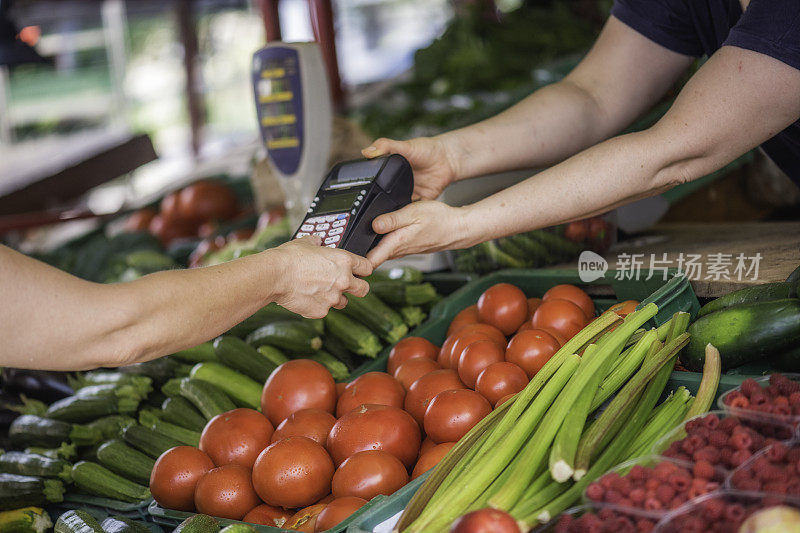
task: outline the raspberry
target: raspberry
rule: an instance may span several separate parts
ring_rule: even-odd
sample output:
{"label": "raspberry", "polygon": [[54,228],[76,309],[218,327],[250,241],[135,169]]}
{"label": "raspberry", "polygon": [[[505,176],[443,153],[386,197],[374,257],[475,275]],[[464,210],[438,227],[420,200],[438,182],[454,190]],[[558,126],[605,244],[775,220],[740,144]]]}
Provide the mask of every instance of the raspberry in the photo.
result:
{"label": "raspberry", "polygon": [[603,520],[611,520],[615,515],[615,511],[609,508],[602,508],[597,514],[598,517]]}
{"label": "raspberry", "polygon": [[729,393],[725,395],[724,400],[723,400],[726,405],[730,405],[732,401],[738,398],[744,397],[744,395],[738,390],[733,389]]}
{"label": "raspberry", "polygon": [[704,441],[704,442],[707,441],[708,437],[712,430],[709,428],[704,426],[700,426],[692,433],[695,435]]}
{"label": "raspberry", "polygon": [[751,405],[756,406],[765,406],[769,404],[769,400],[768,395],[763,392],[756,392],[751,395],[749,399]]}
{"label": "raspberry", "polygon": [[786,462],[795,463],[800,460],[800,447],[794,447],[789,449],[788,450],[786,456]]}
{"label": "raspberry", "polygon": [[752,440],[750,436],[743,431],[739,432],[735,432],[728,440],[728,444],[735,449],[740,450],[745,450],[749,449],[752,444]]}
{"label": "raspberry", "polygon": [[718,427],[716,428],[720,430],[729,434],[733,431],[734,427],[738,426],[740,422],[738,418],[734,416],[730,416],[720,420]]}
{"label": "raspberry", "polygon": [[734,522],[738,522],[742,520],[745,515],[745,511],[744,507],[740,504],[729,504],[726,509],[724,514],[726,519]]}
{"label": "raspberry", "polygon": [[720,455],[719,464],[722,464],[728,466],[730,465],[734,451],[730,447],[725,447],[720,450]]}
{"label": "raspberry", "polygon": [[793,406],[800,405],[800,392],[793,392],[789,395],[788,399],[789,403]]}
{"label": "raspberry", "polygon": [[646,491],[642,488],[636,488],[631,490],[629,494],[629,498],[634,506],[640,506],[645,501],[646,497]]}
{"label": "raspberry", "polygon": [[717,428],[720,422],[719,417],[715,414],[709,414],[701,419],[704,426],[712,430]]}
{"label": "raspberry", "polygon": [[614,479],[612,484],[613,488],[621,494],[627,496],[631,489],[631,481],[626,477],[619,476],[621,477]]}
{"label": "raspberry", "polygon": [[645,489],[650,490],[648,491],[653,491],[656,489],[661,485],[662,481],[654,477],[649,479],[645,482]]}
{"label": "raspberry", "polygon": [[631,519],[625,516],[620,516],[612,523],[613,529],[611,530],[623,533],[632,533],[636,532],[634,523]]}
{"label": "raspberry", "polygon": [[744,449],[741,449],[734,452],[730,460],[730,466],[735,467],[741,466],[745,462],[750,458],[752,454],[748,450]]}
{"label": "raspberry", "polygon": [[786,494],[788,491],[788,485],[784,482],[773,481],[773,482],[766,483],[762,486],[762,490],[765,492],[780,494]]}
{"label": "raspberry", "polygon": [[643,481],[649,477],[649,471],[640,465],[634,465],[629,472],[627,477],[633,481]]}
{"label": "raspberry", "polygon": [[703,515],[707,520],[711,521],[715,521],[720,518],[723,514],[725,510],[725,505],[721,500],[717,499],[710,499],[703,503]]}
{"label": "raspberry", "polygon": [[750,397],[755,393],[761,391],[761,387],[753,378],[748,378],[743,381],[740,386],[741,391],[745,396]]}
{"label": "raspberry", "polygon": [[693,472],[694,476],[698,478],[702,478],[706,480],[711,480],[714,476],[714,468],[712,464],[707,461],[701,460],[694,464],[693,468]]}
{"label": "raspberry", "polygon": [[649,533],[653,531],[656,525],[650,520],[643,518],[641,518],[636,521],[636,530],[640,533]]}
{"label": "raspberry", "polygon": [[669,483],[672,488],[679,492],[683,492],[689,488],[691,484],[691,478],[688,474],[684,473],[675,473],[669,476]]}
{"label": "raspberry", "polygon": [[789,402],[787,397],[785,396],[777,396],[777,397],[773,399],[772,404],[778,406],[782,406],[789,407]]}
{"label": "raspberry", "polygon": [[613,504],[618,504],[621,499],[622,499],[622,495],[618,492],[612,489],[608,489],[605,494],[604,499],[605,502]]}
{"label": "raspberry", "polygon": [[702,447],[706,444],[705,439],[704,439],[698,435],[690,435],[683,440],[681,444],[681,450],[687,454],[690,455]]}
{"label": "raspberry", "polygon": [[558,520],[554,529],[554,533],[569,533],[570,527],[576,521],[572,515],[563,514]]}
{"label": "raspberry", "polygon": [[761,488],[761,483],[758,479],[752,478],[746,478],[738,480],[734,484],[734,488],[745,491],[759,491]]}
{"label": "raspberry", "polygon": [[599,482],[594,482],[587,486],[586,495],[590,500],[597,501],[602,501],[605,493],[605,489]]}
{"label": "raspberry", "polygon": [[675,496],[676,492],[672,486],[664,484],[655,489],[655,498],[659,500],[659,502],[666,506],[672,499]]}
{"label": "raspberry", "polygon": [[599,482],[604,488],[609,489],[613,487],[615,483],[616,479],[620,477],[618,473],[614,472],[610,472],[601,477]]}
{"label": "raspberry", "polygon": [[644,509],[651,511],[657,511],[662,509],[663,507],[662,503],[658,499],[654,498],[647,498],[644,503]]}
{"label": "raspberry", "polygon": [[727,444],[728,436],[724,431],[719,430],[715,430],[710,433],[708,439],[709,445],[714,447],[719,448]]}
{"label": "raspberry", "polygon": [[731,407],[735,409],[746,409],[750,407],[750,400],[744,396],[740,396],[733,399],[727,404]]}
{"label": "raspberry", "polygon": [[703,423],[702,419],[696,418],[690,420],[685,423],[685,430],[687,433],[691,433],[695,430],[701,425],[703,424]]}
{"label": "raspberry", "polygon": [[663,481],[668,479],[669,475],[675,472],[678,468],[676,465],[668,461],[660,461],[653,469],[653,473],[654,477],[658,479]]}
{"label": "raspberry", "polygon": [[720,482],[711,481],[705,484],[705,491],[708,492],[712,492],[720,488]]}
{"label": "raspberry", "polygon": [[684,504],[687,500],[686,496],[684,495],[676,495],[671,501],[669,507],[671,509],[675,509],[679,507]]}
{"label": "raspberry", "polygon": [[705,446],[693,454],[692,458],[695,462],[700,461],[705,461],[712,464],[716,464],[719,460],[720,456],[720,452],[719,449],[713,446]]}

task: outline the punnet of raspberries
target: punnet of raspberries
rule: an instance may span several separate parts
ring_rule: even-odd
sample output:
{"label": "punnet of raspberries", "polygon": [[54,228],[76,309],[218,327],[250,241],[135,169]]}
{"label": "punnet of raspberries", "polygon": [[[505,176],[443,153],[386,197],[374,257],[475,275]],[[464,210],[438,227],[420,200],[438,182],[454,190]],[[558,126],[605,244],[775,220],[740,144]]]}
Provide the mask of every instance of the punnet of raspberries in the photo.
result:
{"label": "punnet of raspberries", "polygon": [[567,514],[561,516],[553,529],[554,533],[647,533],[653,531],[657,522],[655,518],[648,517],[609,508],[603,508],[596,512],[588,512],[579,517]]}
{"label": "punnet of raspberries", "polygon": [[789,440],[792,436],[792,429],[788,426],[767,421],[759,422],[735,416],[725,416],[721,419],[715,412],[687,421],[684,427],[687,437],[673,442],[661,455],[667,457],[692,462],[706,462],[716,467],[732,470],[740,466],[758,451],[780,440]]}
{"label": "punnet of raspberries", "polygon": [[718,489],[721,484],[722,476],[710,462],[703,460],[696,462],[692,467],[678,465],[670,461],[662,460],[651,466],[634,465],[624,477],[613,471],[606,474],[588,486],[586,490],[586,498],[592,501],[642,509],[649,512],[661,512],[674,509],[694,498]]}
{"label": "punnet of raspberries", "polygon": [[783,504],[781,499],[767,497],[762,500],[732,497],[721,494],[717,496],[713,496],[683,509],[664,523],[659,524],[659,532],[664,533],[731,533],[736,532],[747,517],[759,510]]}
{"label": "punnet of raspberries", "polygon": [[788,418],[800,416],[800,382],[794,381],[779,373],[770,375],[767,387],[762,387],[755,379],[745,379],[739,388],[728,393],[724,398],[724,404],[734,410],[744,410],[762,414],[766,414],[782,418]]}
{"label": "punnet of raspberries", "polygon": [[733,472],[730,476],[730,484],[733,489],[762,492],[794,496],[800,496],[800,447],[790,446],[778,441],[755,456],[752,460]]}

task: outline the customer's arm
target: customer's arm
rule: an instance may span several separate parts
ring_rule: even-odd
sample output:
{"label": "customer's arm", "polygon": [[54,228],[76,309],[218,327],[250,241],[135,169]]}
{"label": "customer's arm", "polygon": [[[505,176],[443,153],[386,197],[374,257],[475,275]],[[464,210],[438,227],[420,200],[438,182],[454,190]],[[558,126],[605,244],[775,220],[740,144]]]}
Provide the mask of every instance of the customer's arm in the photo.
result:
{"label": "customer's arm", "polygon": [[330,307],[341,307],[346,304],[345,291],[362,297],[368,290],[368,283],[354,276],[368,275],[372,268],[366,259],[346,252],[317,246],[317,237],[292,242],[259,254],[211,267],[155,273],[131,282],[107,285],[86,282],[0,245],[0,354],[0,366],[61,370],[75,370],[106,366],[116,366],[149,360],[201,343],[222,333],[268,303],[275,302],[307,317],[323,317]]}

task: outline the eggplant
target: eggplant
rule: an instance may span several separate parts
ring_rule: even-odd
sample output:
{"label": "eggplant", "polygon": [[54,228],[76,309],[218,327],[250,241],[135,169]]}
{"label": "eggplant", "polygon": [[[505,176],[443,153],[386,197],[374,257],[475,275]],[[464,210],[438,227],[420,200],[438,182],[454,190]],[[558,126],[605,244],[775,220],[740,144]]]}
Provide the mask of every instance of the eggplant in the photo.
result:
{"label": "eggplant", "polygon": [[24,394],[29,397],[38,399],[47,403],[51,403],[73,394],[73,390],[66,382],[66,373],[6,368],[2,371],[2,386],[4,391],[20,394]]}

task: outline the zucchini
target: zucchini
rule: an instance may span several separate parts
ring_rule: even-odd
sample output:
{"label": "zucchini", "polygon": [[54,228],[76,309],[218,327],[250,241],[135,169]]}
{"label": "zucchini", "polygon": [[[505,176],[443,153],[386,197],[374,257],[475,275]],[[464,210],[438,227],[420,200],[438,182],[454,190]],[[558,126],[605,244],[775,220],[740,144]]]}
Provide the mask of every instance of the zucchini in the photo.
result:
{"label": "zucchini", "polygon": [[292,320],[272,322],[258,328],[247,336],[246,342],[256,348],[262,345],[267,344],[283,349],[293,354],[311,354],[320,349],[322,342],[319,334],[315,328],[303,322]]}
{"label": "zucchini", "polygon": [[151,495],[148,488],[125,478],[113,472],[99,464],[88,461],[80,461],[73,466],[72,477],[75,485],[83,491],[99,496],[129,502],[135,502],[149,499]]}
{"label": "zucchini", "polygon": [[348,303],[342,311],[344,314],[366,326],[385,340],[392,344],[397,342],[408,333],[408,328],[399,314],[390,308],[371,292],[363,297],[356,297],[346,293]]}
{"label": "zucchini", "polygon": [[99,463],[112,471],[129,479],[146,484],[149,482],[151,472],[155,463],[154,459],[135,449],[129,446],[124,442],[118,439],[112,439],[102,444],[98,449],[96,455]]}
{"label": "zucchini", "polygon": [[409,305],[414,306],[422,305],[430,302],[436,299],[437,295],[436,290],[431,283],[410,284],[394,281],[377,281],[370,284],[370,292],[376,296],[385,303],[400,307]]}
{"label": "zucchini", "polygon": [[263,384],[269,376],[278,366],[265,357],[254,348],[239,338],[231,336],[221,336],[214,341],[213,346],[215,352],[220,362],[225,365]]}
{"label": "zucchini", "polygon": [[370,283],[380,281],[400,281],[406,283],[410,283],[417,284],[422,282],[423,278],[423,273],[418,269],[411,267],[395,267],[390,269],[376,270],[370,275],[364,278],[366,280]]}
{"label": "zucchini", "polygon": [[59,478],[66,482],[70,481],[71,464],[61,459],[53,459],[40,455],[16,451],[10,451],[0,455],[0,472],[3,473],[51,478]]}
{"label": "zucchini", "polygon": [[350,373],[345,363],[339,360],[329,353],[321,350],[309,358],[321,364],[331,373],[334,380],[341,381],[346,379],[349,377]]}
{"label": "zucchini", "polygon": [[209,341],[194,347],[179,351],[170,356],[186,363],[195,364],[199,362],[212,361],[216,361],[217,357],[213,348],[212,343]]}
{"label": "zucchini", "polygon": [[188,378],[183,378],[180,383],[180,389],[181,395],[191,403],[209,420],[219,414],[232,410],[236,407],[229,397],[217,386],[209,382],[200,379]]}
{"label": "zucchini", "polygon": [[75,391],[88,386],[109,384],[120,385],[131,385],[137,388],[145,388],[152,385],[152,381],[149,377],[129,374],[117,371],[116,372],[96,370],[70,376],[68,379],[69,384]]}
{"label": "zucchini", "polygon": [[326,351],[342,362],[352,371],[360,364],[355,355],[345,347],[341,341],[329,334],[328,334],[323,337],[323,350]]}
{"label": "zucchini", "polygon": [[243,338],[267,323],[278,320],[288,320],[300,318],[300,316],[292,312],[273,302],[255,312],[255,313],[238,324],[229,330],[225,335]]}
{"label": "zucchini", "polygon": [[377,336],[370,331],[367,327],[352,319],[348,316],[337,310],[331,309],[324,319],[327,332],[342,343],[344,347],[354,353],[371,358],[375,358],[382,348],[381,344]]}
{"label": "zucchini", "polygon": [[427,315],[421,306],[405,306],[400,309],[400,313],[407,325],[411,328],[418,326],[424,321]]}
{"label": "zucchini", "polygon": [[4,533],[44,533],[54,526],[48,513],[42,508],[31,506],[4,512],[0,512],[0,530]]}
{"label": "zucchini", "polygon": [[51,502],[55,503],[63,501],[64,486],[60,480],[12,474],[0,473],[0,507],[2,511],[31,506],[41,506]]}
{"label": "zucchini", "polygon": [[114,395],[120,397],[126,397],[141,400],[147,397],[152,390],[151,382],[149,378],[145,381],[121,385],[115,384],[102,384],[86,386],[77,390],[74,395],[80,397],[89,397]]}
{"label": "zucchini", "polygon": [[165,421],[190,430],[199,431],[203,430],[207,421],[197,409],[183,397],[178,396],[176,397],[170,397],[165,399],[161,406],[162,410],[161,418]]}
{"label": "zucchini", "polygon": [[265,345],[260,346],[256,349],[260,354],[277,367],[289,360],[279,349],[269,345],[265,344]]}
{"label": "zucchini", "polygon": [[136,423],[136,420],[129,416],[125,415],[110,415],[98,419],[86,424],[88,427],[97,429],[100,433],[103,439],[108,439],[113,438],[119,435],[121,430],[130,425]]}
{"label": "zucchini", "polygon": [[128,444],[141,451],[153,458],[157,458],[164,452],[181,444],[175,440],[155,432],[151,429],[142,426],[138,424],[134,424],[122,430],[122,437]]}
{"label": "zucchini", "polygon": [[85,510],[71,510],[64,513],[58,518],[54,527],[55,533],[104,533],[102,527],[94,517]]}
{"label": "zucchini", "polygon": [[191,378],[201,380],[215,385],[230,397],[237,405],[254,409],[260,409],[261,396],[263,385],[221,364],[208,362],[210,363],[199,363],[192,369]]}
{"label": "zucchini", "polygon": [[698,319],[688,329],[691,339],[680,359],[688,370],[701,371],[705,360],[705,347],[709,342],[720,351],[723,370],[730,369],[771,356],[779,354],[800,343],[800,299],[785,299],[738,305],[709,314]]}
{"label": "zucchini", "polygon": [[159,418],[160,411],[150,410],[140,410],[139,417],[139,421],[142,426],[147,427],[160,434],[177,441],[184,445],[197,447],[199,444],[200,432],[187,429],[164,421]]}
{"label": "zucchini", "polygon": [[63,459],[67,461],[72,461],[77,455],[76,444],[64,442],[57,448],[28,447],[23,450],[26,453],[38,454],[53,459]]}
{"label": "zucchini", "polygon": [[242,523],[237,524],[231,524],[223,528],[219,533],[256,533],[256,531],[253,527],[248,524]]}
{"label": "zucchini", "polygon": [[167,397],[179,397],[181,394],[180,389],[180,385],[182,378],[172,378],[163,384],[161,388],[161,392]]}
{"label": "zucchini", "polygon": [[163,383],[174,376],[180,364],[168,356],[145,362],[121,367],[117,369],[121,373],[126,374],[149,377],[154,383],[159,385]]}
{"label": "zucchini", "polygon": [[771,301],[797,297],[797,283],[781,282],[777,283],[768,283],[752,287],[748,287],[735,291],[711,301],[703,306],[698,313],[697,318],[704,316],[717,311],[738,305],[755,303],[765,301]]}
{"label": "zucchini", "polygon": [[104,519],[100,525],[104,533],[152,533],[145,523],[120,516],[112,516]]}
{"label": "zucchini", "polygon": [[25,394],[21,394],[19,399],[23,402],[17,405],[9,404],[4,404],[5,408],[22,415],[26,414],[40,416],[46,416],[48,405],[40,400],[29,398]]}
{"label": "zucchini", "polygon": [[202,514],[195,514],[185,519],[172,533],[218,533],[220,526],[216,518]]}
{"label": "zucchini", "polygon": [[135,412],[139,403],[138,399],[126,397],[118,397],[113,395],[101,396],[91,396],[85,397],[74,395],[54,402],[48,409],[46,416],[51,419],[74,423],[87,422],[103,416],[114,414],[127,414]]}
{"label": "zucchini", "polygon": [[48,447],[56,447],[68,440],[79,446],[86,446],[95,444],[101,440],[102,436],[98,430],[84,425],[73,424],[31,415],[22,415],[12,422],[9,429],[9,436],[13,444],[20,448],[31,446]]}

